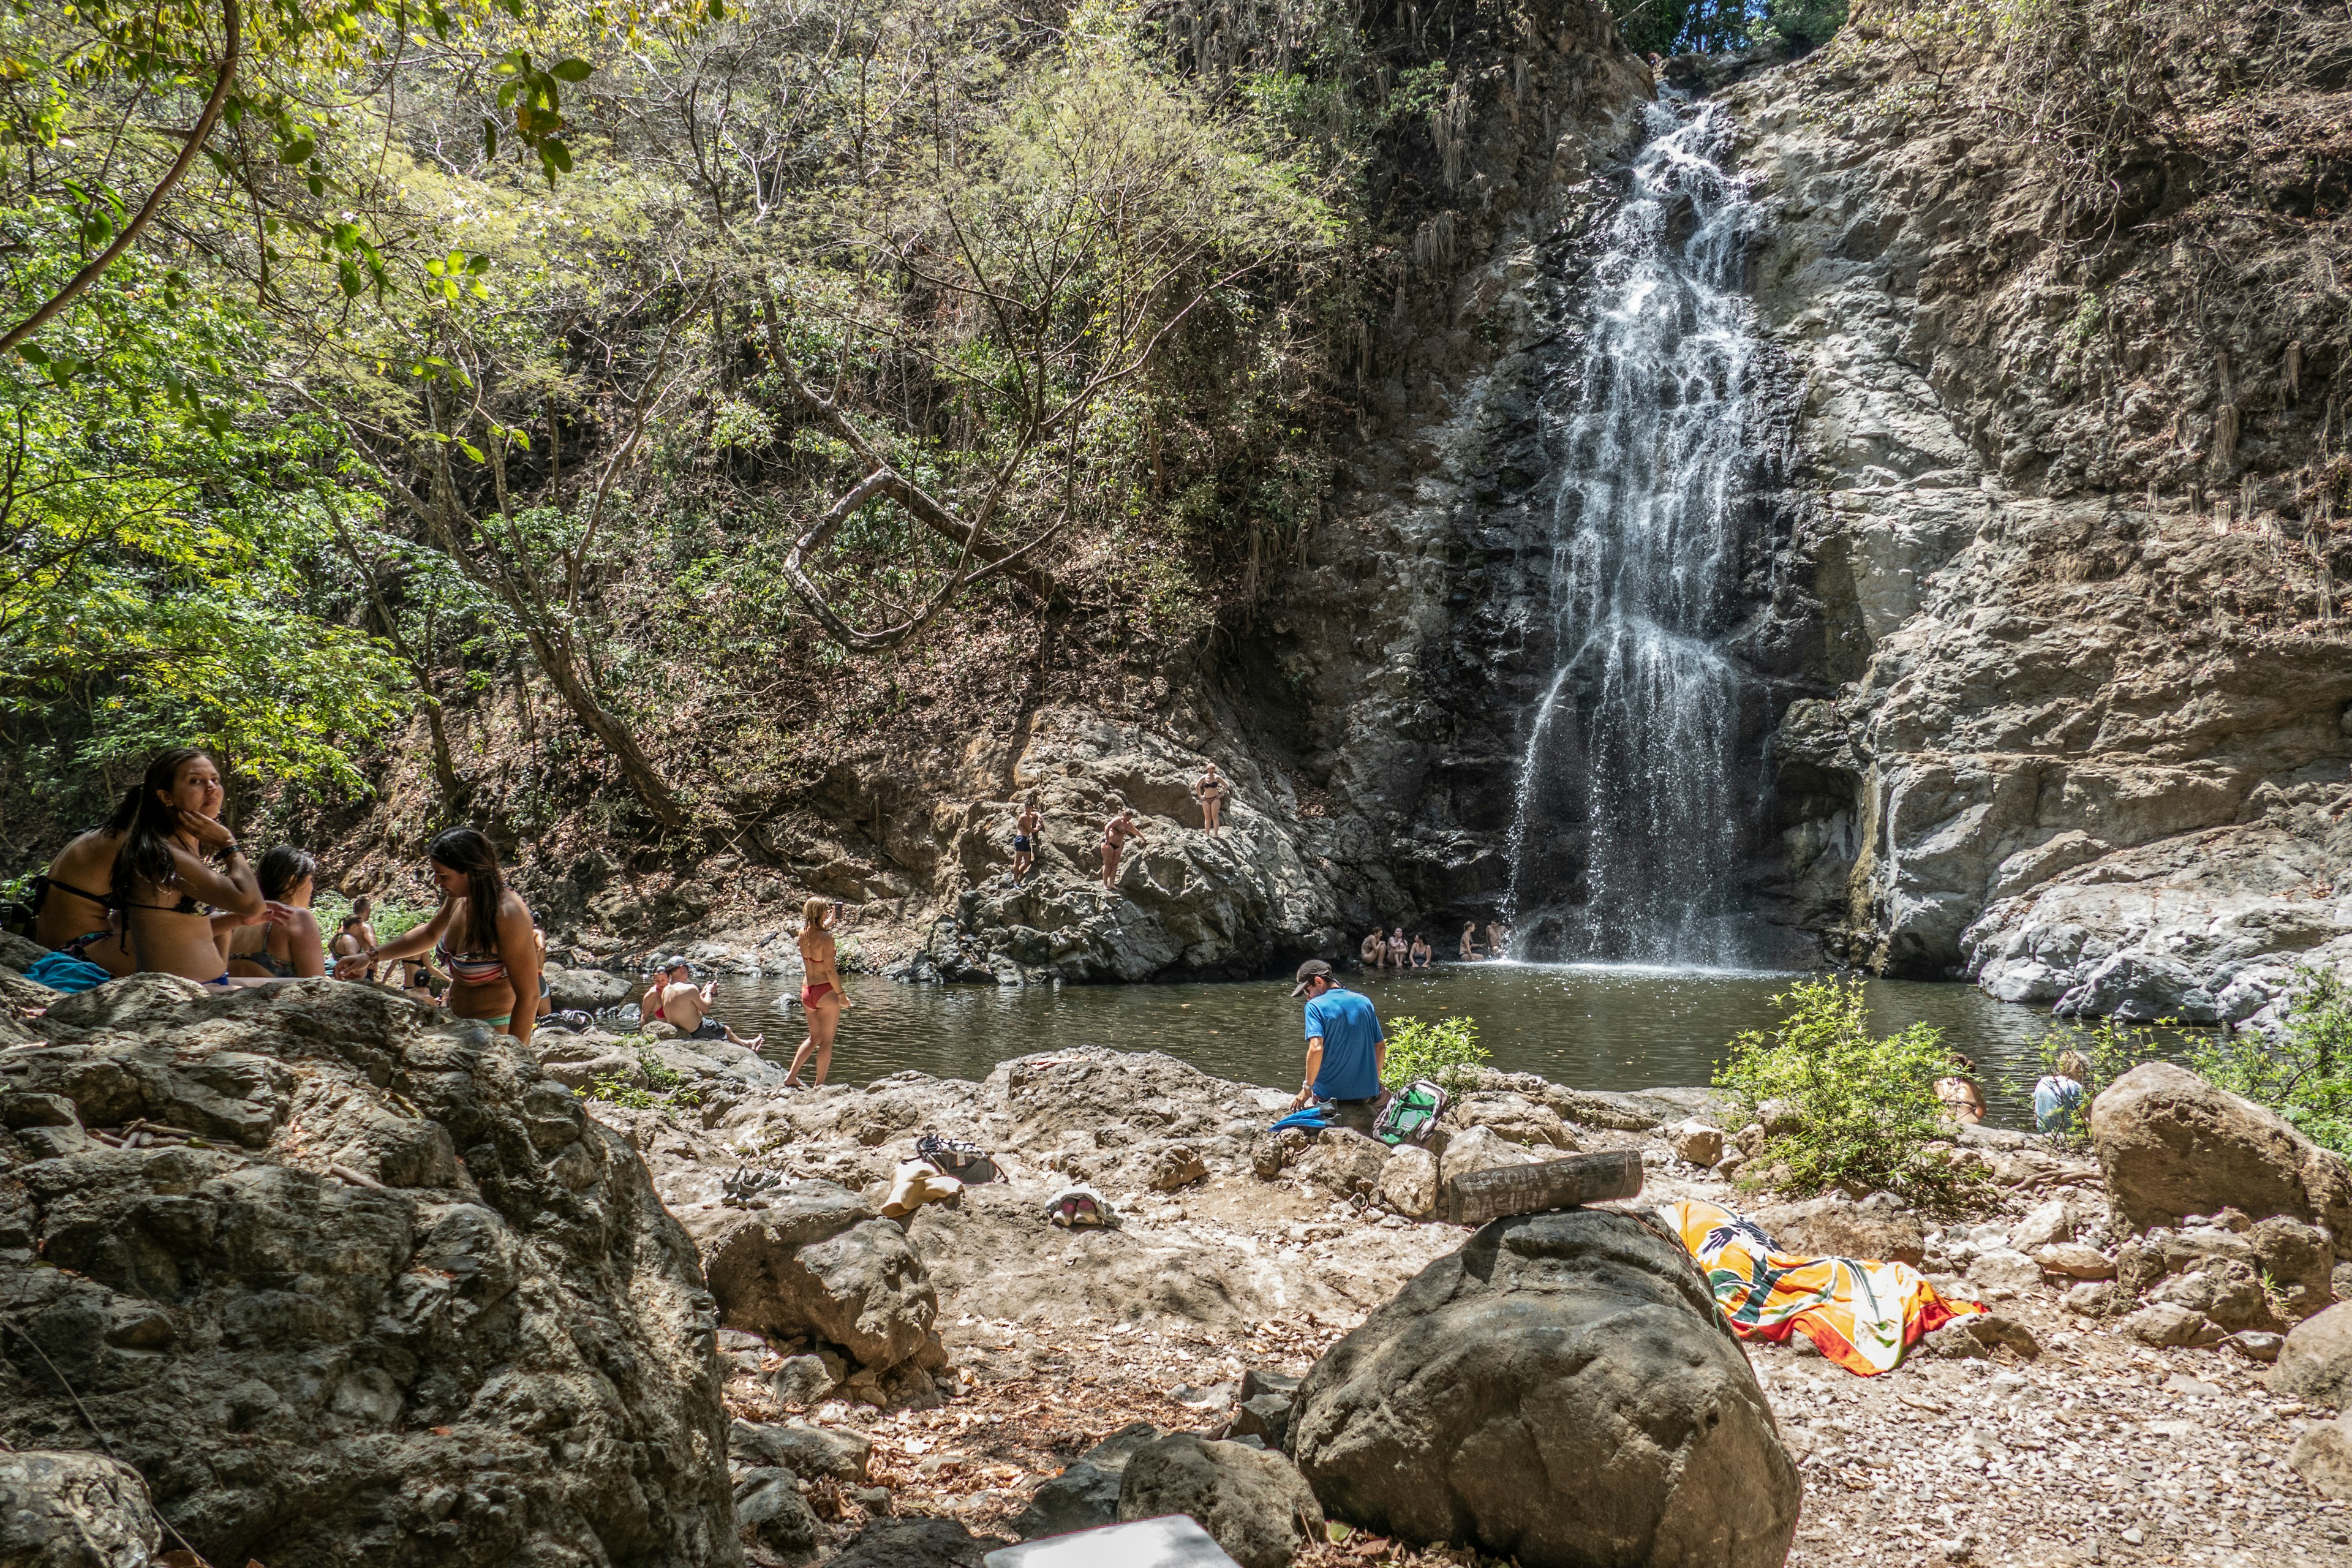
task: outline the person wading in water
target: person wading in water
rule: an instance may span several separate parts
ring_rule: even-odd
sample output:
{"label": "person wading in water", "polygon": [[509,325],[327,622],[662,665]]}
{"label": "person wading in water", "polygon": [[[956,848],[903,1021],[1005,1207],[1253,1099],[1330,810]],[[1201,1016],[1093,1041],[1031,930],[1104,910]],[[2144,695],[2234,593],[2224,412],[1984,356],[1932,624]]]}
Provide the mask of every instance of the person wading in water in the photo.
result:
{"label": "person wading in water", "polygon": [[814,1053],[815,1060],[812,1086],[823,1086],[829,1070],[835,1040],[842,1013],[850,1005],[844,994],[837,964],[837,948],[832,927],[840,920],[841,903],[813,898],[804,903],[803,921],[797,942],[804,965],[802,1002],[809,1022],[809,1034],[796,1052],[785,1079],[785,1088],[799,1087],[799,1072]]}

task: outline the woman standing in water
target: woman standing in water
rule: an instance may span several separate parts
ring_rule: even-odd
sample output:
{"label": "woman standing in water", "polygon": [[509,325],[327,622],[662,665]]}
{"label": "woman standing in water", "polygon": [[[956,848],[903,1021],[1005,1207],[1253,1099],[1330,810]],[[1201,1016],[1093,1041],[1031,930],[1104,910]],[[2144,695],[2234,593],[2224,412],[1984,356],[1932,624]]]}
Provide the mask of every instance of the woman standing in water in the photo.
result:
{"label": "woman standing in water", "polygon": [[229,984],[226,936],[247,917],[260,915],[266,905],[257,879],[229,829],[218,820],[226,792],[214,761],[198,749],[179,747],[156,756],[141,783],[129,793],[106,830],[121,838],[110,878],[110,900],[123,919],[123,945],[141,972],[171,973],[214,986]]}
{"label": "woman standing in water", "polygon": [[494,847],[478,830],[462,827],[444,831],[427,847],[430,873],[444,895],[440,909],[429,921],[381,946],[371,946],[337,963],[339,978],[371,972],[378,963],[434,952],[436,965],[452,982],[443,1004],[460,1017],[478,1019],[527,1044],[546,987],[541,973],[541,952],[529,905],[505,883]]}
{"label": "woman standing in water", "polygon": [[801,997],[809,1023],[809,1034],[798,1049],[788,1071],[785,1087],[798,1087],[801,1069],[814,1053],[816,1061],[811,1086],[823,1086],[829,1070],[834,1043],[842,1012],[847,1007],[837,966],[837,946],[832,930],[841,912],[841,903],[812,897],[804,903],[803,922],[796,942],[805,966]]}

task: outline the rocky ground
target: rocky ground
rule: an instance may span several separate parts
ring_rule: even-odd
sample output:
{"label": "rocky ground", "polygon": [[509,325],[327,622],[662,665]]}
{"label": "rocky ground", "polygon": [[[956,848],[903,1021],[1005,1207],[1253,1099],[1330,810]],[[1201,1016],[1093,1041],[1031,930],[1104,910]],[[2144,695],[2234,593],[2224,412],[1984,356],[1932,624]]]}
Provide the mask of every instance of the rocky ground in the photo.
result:
{"label": "rocky ground", "polygon": [[[100,1500],[150,1488],[162,1518],[114,1510],[130,1535],[169,1524],[210,1556],[305,1568],[338,1539],[372,1563],[424,1531],[453,1563],[546,1552],[714,1562],[729,1514],[753,1562],[872,1568],[976,1563],[989,1542],[1109,1521],[1123,1494],[1171,1496],[1191,1451],[1146,1441],[1178,1433],[1294,1448],[1329,1506],[1349,1460],[1331,1445],[1374,1345],[1427,1321],[1472,1352],[1442,1375],[1490,1375],[1521,1351],[1444,1326],[1467,1289],[1527,1300],[1618,1300],[1637,1275],[1696,1290],[1679,1249],[1637,1226],[1603,1247],[1559,1215],[1470,1230],[1430,1219],[1441,1178],[1580,1151],[1638,1149],[1647,1177],[1641,1198],[1585,1215],[1698,1197],[1749,1211],[1790,1251],[1899,1258],[1993,1311],[1942,1330],[1886,1376],[1857,1379],[1804,1347],[1722,1344],[1722,1396],[1771,1413],[1755,1450],[1794,1481],[1754,1483],[1794,1516],[1793,1563],[2352,1563],[2352,1434],[2331,1420],[2352,1376],[2334,1249],[2352,1189],[2339,1163],[2176,1068],[2147,1068],[2101,1098],[2091,1152],[1976,1129],[1951,1145],[1982,1196],[1967,1215],[1921,1215],[1877,1195],[1787,1202],[1734,1185],[1763,1130],[1716,1127],[1706,1090],[1606,1095],[1496,1073],[1454,1102],[1432,1152],[1268,1134],[1281,1094],[1214,1079],[1167,1056],[1090,1047],[1014,1059],[978,1083],[900,1074],[870,1085],[786,1092],[757,1056],[629,1037],[541,1035],[528,1054],[383,994],[323,982],[213,999],[144,978],[64,1002],[11,974],[0,1073],[1,1437],[26,1454],[0,1487]],[[1673,1361],[1592,1395],[1638,1404],[1722,1325],[1703,1295],[1690,1316],[1661,1299],[1601,1331],[1611,1355]],[[919,1137],[931,1129],[989,1149],[1003,1177],[892,1218],[881,1213]],[[1286,1550],[1302,1564],[1501,1563],[1339,1525]],[[1056,1228],[1045,1207],[1080,1181],[1112,1205],[1113,1228]],[[93,1421],[138,1474],[39,1455],[91,1448]],[[1556,1468],[1556,1434],[1496,1450]],[[1474,1253],[1537,1272],[1507,1287]],[[1634,1275],[1591,1268],[1613,1245]],[[2221,1182],[2252,1210],[2208,1201]]]}

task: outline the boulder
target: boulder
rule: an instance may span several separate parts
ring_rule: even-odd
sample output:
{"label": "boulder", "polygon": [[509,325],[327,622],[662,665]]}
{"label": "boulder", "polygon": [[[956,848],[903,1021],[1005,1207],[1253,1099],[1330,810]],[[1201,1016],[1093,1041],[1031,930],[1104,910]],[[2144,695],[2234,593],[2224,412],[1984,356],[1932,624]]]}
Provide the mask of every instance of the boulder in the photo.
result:
{"label": "boulder", "polygon": [[1438,1157],[1424,1147],[1402,1143],[1391,1152],[1382,1167],[1376,1194],[1378,1200],[1398,1214],[1415,1220],[1427,1219],[1434,1213],[1438,1203],[1440,1163]]}
{"label": "boulder", "polygon": [[162,1527],[142,1477],[130,1467],[94,1452],[0,1451],[0,1563],[12,1568],[147,1568],[161,1545]]}
{"label": "boulder", "polygon": [[[0,1220],[55,1267],[0,1268],[0,1310],[47,1353],[119,1456],[146,1478],[156,1507],[208,1562],[303,1568],[416,1556],[451,1564],[625,1560],[650,1568],[739,1563],[711,1302],[688,1238],[657,1200],[637,1151],[597,1122],[513,1040],[374,988],[320,979],[218,994],[148,973],[67,998],[39,1022],[48,1046],[0,1059],[0,1092],[62,1095],[85,1126],[115,1127],[134,1114],[204,1133],[207,1146],[89,1147],[60,1157],[26,1160],[19,1133],[0,1132]],[[13,1344],[0,1360],[0,1438],[88,1429],[47,1370],[27,1371]]]}
{"label": "boulder", "polygon": [[2352,1500],[2352,1417],[2338,1416],[2336,1420],[2311,1425],[2298,1435],[2288,1455],[2290,1466],[2322,1497],[2338,1501]]}
{"label": "boulder", "polygon": [[947,1361],[934,1326],[939,1301],[923,1264],[897,1222],[879,1217],[861,1196],[830,1183],[797,1180],[767,1190],[765,1209],[701,1206],[682,1215],[703,1252],[705,1271],[724,1324],[776,1341],[804,1338],[838,1350],[852,1363],[846,1392],[874,1404],[919,1397],[927,1391],[929,1373]]}
{"label": "boulder", "polygon": [[553,1008],[559,1011],[580,1011],[593,1014],[619,1006],[630,1000],[637,987],[623,977],[599,970],[565,968],[550,964],[541,970]]}
{"label": "boulder", "polygon": [[2081,1243],[2072,1241],[2042,1246],[2033,1255],[2034,1261],[2047,1273],[2079,1280],[2102,1281],[2114,1279],[2116,1274],[2116,1262],[2095,1248]]}
{"label": "boulder", "polygon": [[1161,1429],[1150,1423],[1134,1423],[1114,1433],[1039,1486],[1024,1510],[1012,1522],[1012,1528],[1023,1541],[1101,1527],[1117,1522],[1121,1480],[1133,1453],[1161,1436]]}
{"label": "boulder", "polygon": [[2205,1347],[2219,1343],[2225,1336],[2223,1331],[2205,1318],[2201,1312],[2178,1303],[2158,1302],[2126,1315],[2117,1326],[2121,1332],[2140,1342],[2157,1348]]}
{"label": "boulder", "polygon": [[867,1479],[872,1440],[860,1433],[793,1422],[776,1424],[753,1423],[737,1419],[729,1427],[730,1460],[751,1467],[772,1467],[789,1470],[805,1480],[827,1477],[848,1483],[862,1483]]}
{"label": "boulder", "polygon": [[825,1568],[982,1568],[984,1556],[1003,1543],[999,1539],[976,1537],[963,1525],[954,1521],[932,1517],[880,1520],[868,1524],[840,1554],[826,1560]]}
{"label": "boulder", "polygon": [[2011,1230],[2008,1246],[2018,1251],[2031,1254],[2055,1244],[2072,1242],[2077,1225],[2073,1203],[2070,1197],[2062,1195],[2049,1200],[2032,1209]]}
{"label": "boulder", "polygon": [[1558,1111],[1547,1104],[1514,1091],[1487,1091],[1467,1094],[1448,1106],[1443,1123],[1449,1129],[1486,1127],[1511,1142],[1542,1148],[1549,1146],[1576,1152],[1579,1145],[1567,1131]]}
{"label": "boulder", "polygon": [[2042,1283],[2042,1269],[2033,1258],[2011,1247],[1998,1247],[1980,1254],[1968,1268],[1967,1279],[1982,1289],[1989,1300],[2008,1300],[2037,1289]]}
{"label": "boulder", "polygon": [[1579,1208],[1497,1220],[1428,1268],[1322,1357],[1301,1387],[1290,1430],[1293,1455],[1328,1510],[1363,1528],[1412,1542],[1467,1543],[1532,1568],[1582,1568],[1593,1563],[1702,1563],[1722,1568],[1779,1568],[1791,1546],[1800,1502],[1800,1481],[1745,1354],[1682,1247],[1631,1213]]}
{"label": "boulder", "polygon": [[2352,1409],[2352,1302],[2338,1303],[2296,1324],[2288,1333],[2273,1367],[2264,1377],[2265,1385],[2274,1394],[2338,1409]]}
{"label": "boulder", "polygon": [[1344,1128],[1329,1128],[1318,1134],[1312,1147],[1297,1160],[1293,1167],[1302,1178],[1339,1196],[1369,1195],[1376,1190],[1391,1151],[1378,1140]]}
{"label": "boulder", "polygon": [[2233,1207],[2256,1219],[2280,1215],[2330,1229],[2338,1257],[2352,1257],[2352,1176],[2340,1158],[2319,1148],[2275,1113],[2219,1089],[2184,1068],[2160,1061],[2134,1068],[2097,1095],[2091,1105],[2090,1132],[2116,1209],[2133,1228],[2178,1226],[2183,1217]]}
{"label": "boulder", "polygon": [[1172,1142],[1163,1146],[1154,1154],[1148,1176],[1148,1185],[1155,1191],[1173,1191],[1201,1180],[1208,1174],[1206,1163],[1197,1151],[1187,1143]]}
{"label": "boulder", "polygon": [[812,1551],[822,1537],[822,1527],[799,1488],[798,1479],[791,1470],[780,1468],[750,1468],[738,1472],[733,1482],[736,1525],[742,1537],[789,1557],[797,1558]]}
{"label": "boulder", "polygon": [[1118,1519],[1125,1522],[1179,1513],[1193,1518],[1242,1568],[1286,1568],[1302,1545],[1323,1535],[1324,1514],[1316,1496],[1297,1469],[1281,1455],[1242,1443],[1207,1440],[1188,1432],[1166,1436],[1138,1449],[1128,1463],[1119,1490]]}
{"label": "boulder", "polygon": [[2334,1245],[2330,1237],[2317,1227],[2282,1215],[2270,1217],[2252,1226],[2245,1235],[2271,1294],[2287,1321],[2298,1321],[2327,1309],[2333,1302]]}
{"label": "boulder", "polygon": [[1539,1157],[1520,1145],[1507,1141],[1489,1128],[1475,1126],[1450,1137],[1439,1163],[1442,1180],[1476,1172],[1538,1163]]}
{"label": "boulder", "polygon": [[1676,1158],[1696,1165],[1711,1168],[1721,1160],[1726,1147],[1725,1136],[1722,1130],[1704,1121],[1693,1120],[1683,1122],[1671,1131],[1670,1137]]}
{"label": "boulder", "polygon": [[2236,1258],[2205,1258],[2189,1271],[2166,1278],[2146,1294],[2149,1303],[2173,1303],[2202,1314],[2225,1331],[2243,1330],[2274,1331],[2284,1327],[2272,1310],[2268,1294],[2253,1264]]}

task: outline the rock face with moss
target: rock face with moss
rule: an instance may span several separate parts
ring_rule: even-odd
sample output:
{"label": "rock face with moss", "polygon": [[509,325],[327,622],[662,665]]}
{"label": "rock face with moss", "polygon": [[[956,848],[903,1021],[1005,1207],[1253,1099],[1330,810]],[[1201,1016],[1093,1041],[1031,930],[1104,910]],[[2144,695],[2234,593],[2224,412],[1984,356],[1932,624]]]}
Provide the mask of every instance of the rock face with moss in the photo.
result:
{"label": "rock face with moss", "polygon": [[145,1479],[159,1514],[210,1561],[324,1563],[618,1562],[698,1567],[738,1562],[714,1347],[715,1314],[690,1240],[657,1202],[642,1160],[513,1041],[373,989],[321,980],[217,996],[170,976],[142,975],[57,1002],[35,1025],[40,1040],[0,1055],[0,1306],[17,1331],[0,1342],[0,1436],[26,1450],[107,1444]]}

